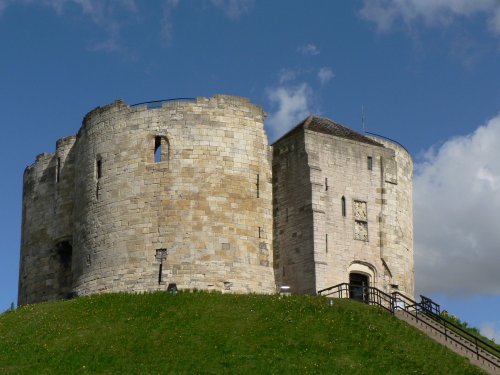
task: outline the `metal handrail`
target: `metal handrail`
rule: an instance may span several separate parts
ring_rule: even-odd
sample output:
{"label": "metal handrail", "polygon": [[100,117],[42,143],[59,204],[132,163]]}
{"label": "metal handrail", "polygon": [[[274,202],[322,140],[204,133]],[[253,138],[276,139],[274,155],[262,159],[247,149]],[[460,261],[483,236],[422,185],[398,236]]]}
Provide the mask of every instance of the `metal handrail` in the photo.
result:
{"label": "metal handrail", "polygon": [[[195,98],[190,98],[183,97],[179,98],[165,99],[159,100],[149,101],[137,103],[129,105],[131,107],[133,107],[143,105],[147,105],[148,108],[152,108],[154,104],[157,104],[159,103],[162,104],[166,102],[179,101],[194,101],[197,99]],[[153,104],[153,105],[150,106],[150,104]],[[159,107],[161,106],[156,106]]]}
{"label": "metal handrail", "polygon": [[[414,308],[417,313],[423,313],[438,323],[443,325],[446,329],[446,326],[452,327],[454,331],[458,334],[462,337],[470,341],[474,341],[482,344],[489,349],[488,352],[500,359],[500,350],[473,334],[464,329],[458,325],[447,319],[441,315],[434,312],[428,309],[420,303],[415,302],[415,301],[399,292],[394,292],[393,295],[395,299],[395,307],[401,309],[401,307],[397,306],[398,296],[402,297],[405,300],[411,302],[411,304],[406,305],[405,309],[407,312],[410,308]],[[460,332],[456,332],[457,330]],[[469,339],[472,338],[473,340]]]}
{"label": "metal handrail", "polygon": [[[326,288],[319,291],[318,292],[319,295],[328,296],[328,295],[337,294],[340,298],[344,298],[344,291],[348,299],[351,292],[356,288],[362,288],[362,300],[369,304],[376,305],[383,308],[392,313],[394,312],[393,297],[377,288],[373,287],[362,286],[354,285],[347,283],[342,283],[332,287]],[[368,297],[367,299],[364,297]],[[324,293],[329,292],[331,293]]]}
{"label": "metal handrail", "polygon": [[[480,349],[494,357],[500,361],[500,351],[488,343],[438,314],[434,313],[433,309],[429,309],[427,305],[424,306],[403,294],[399,292],[394,292],[390,295],[374,287],[359,286],[346,283],[342,283],[317,291],[318,295],[327,296],[338,295],[339,298],[344,298],[344,292],[346,292],[346,297],[350,299],[350,292],[353,287],[359,288],[363,288],[363,301],[366,303],[376,305],[385,309],[394,314],[398,309],[406,312],[414,316],[416,320],[422,322],[436,331],[444,335],[446,340],[450,340],[471,351],[475,348],[475,353],[478,359],[481,358],[493,365],[500,368],[499,364],[484,356],[479,350]],[[420,315],[425,315],[433,320],[442,327],[433,326],[427,321],[421,318]],[[467,345],[451,336],[449,332],[453,332],[466,341],[470,345]],[[389,307],[381,301],[388,303]],[[369,297],[365,301],[365,295]]]}

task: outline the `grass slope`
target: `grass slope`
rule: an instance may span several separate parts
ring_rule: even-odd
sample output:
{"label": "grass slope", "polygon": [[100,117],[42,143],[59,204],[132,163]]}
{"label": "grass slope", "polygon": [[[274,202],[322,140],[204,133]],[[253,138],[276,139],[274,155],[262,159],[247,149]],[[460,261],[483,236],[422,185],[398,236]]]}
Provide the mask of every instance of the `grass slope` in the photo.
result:
{"label": "grass slope", "polygon": [[194,374],[198,373],[219,374],[318,374],[482,374],[479,369],[386,312],[374,307],[348,300],[336,300],[331,307],[323,297],[298,296],[286,297],[254,295],[235,295],[197,292],[192,293],[184,292],[174,296],[164,293],[138,295],[122,294],[100,295],[59,302],[31,305],[0,315],[0,374],[169,374]]}

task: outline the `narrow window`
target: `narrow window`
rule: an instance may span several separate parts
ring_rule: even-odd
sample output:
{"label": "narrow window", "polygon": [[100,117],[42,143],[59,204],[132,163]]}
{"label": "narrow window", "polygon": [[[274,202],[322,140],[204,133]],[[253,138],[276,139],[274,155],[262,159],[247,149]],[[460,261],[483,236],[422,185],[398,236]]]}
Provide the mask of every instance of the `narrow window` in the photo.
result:
{"label": "narrow window", "polygon": [[286,209],[286,222],[290,221],[289,220],[289,211],[287,207]]}
{"label": "narrow window", "polygon": [[261,238],[261,227],[258,227],[258,237]]}
{"label": "narrow window", "polygon": [[325,234],[325,248],[327,254],[328,252],[328,234]]}
{"label": "narrow window", "polygon": [[368,156],[367,159],[367,166],[368,170],[372,170],[373,166],[373,160],[371,156]]}
{"label": "narrow window", "polygon": [[345,217],[346,217],[346,201],[344,196],[342,196],[341,201],[342,216]]}
{"label": "narrow window", "polygon": [[99,180],[101,179],[102,175],[102,159],[98,158],[96,161],[96,175],[97,179],[96,188],[96,199],[99,199],[99,193],[100,187]]}
{"label": "narrow window", "polygon": [[261,175],[257,174],[256,181],[256,190],[257,198],[261,197],[260,196],[260,176]]}
{"label": "narrow window", "polygon": [[325,191],[328,191],[328,178],[325,178]]}
{"label": "narrow window", "polygon": [[158,163],[162,161],[162,151],[162,140],[160,136],[156,136],[155,139],[154,157],[155,163]]}
{"label": "narrow window", "polygon": [[61,162],[61,158],[57,158],[56,171],[56,183],[59,183],[60,181],[60,176]]}
{"label": "narrow window", "polygon": [[102,176],[102,161],[101,159],[97,159],[96,164],[96,171],[97,179],[100,179]]}

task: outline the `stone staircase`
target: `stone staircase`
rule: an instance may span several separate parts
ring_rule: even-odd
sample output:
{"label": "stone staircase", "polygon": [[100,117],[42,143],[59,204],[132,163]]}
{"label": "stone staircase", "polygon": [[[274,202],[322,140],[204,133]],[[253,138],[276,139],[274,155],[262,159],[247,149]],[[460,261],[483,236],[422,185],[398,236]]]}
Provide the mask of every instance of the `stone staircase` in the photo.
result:
{"label": "stone staircase", "polygon": [[360,301],[366,303],[378,306],[392,313],[398,318],[418,329],[434,340],[467,359],[473,364],[491,374],[500,375],[500,351],[451,322],[441,316],[439,305],[427,298],[422,296],[422,301],[418,303],[398,292],[388,294],[376,288],[370,287],[363,287],[343,283],[319,291],[318,294],[330,297],[349,298],[361,295]]}
{"label": "stone staircase", "polygon": [[496,374],[500,375],[500,359],[478,346],[474,343],[429,317],[424,313],[414,313],[401,309],[396,309],[394,315],[398,318],[406,322],[424,333],[431,338],[458,354],[469,359],[471,363],[481,368],[490,374]]}

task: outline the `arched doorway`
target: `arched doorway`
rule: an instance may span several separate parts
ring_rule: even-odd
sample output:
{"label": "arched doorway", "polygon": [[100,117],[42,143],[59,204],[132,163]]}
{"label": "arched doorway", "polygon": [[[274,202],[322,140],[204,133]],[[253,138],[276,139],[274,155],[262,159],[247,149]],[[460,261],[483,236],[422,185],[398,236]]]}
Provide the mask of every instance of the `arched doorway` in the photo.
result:
{"label": "arched doorway", "polygon": [[350,286],[349,291],[349,298],[357,300],[367,303],[369,302],[368,297],[369,299],[369,291],[368,287],[370,286],[369,281],[369,276],[365,274],[356,272],[351,272],[349,275],[349,282]]}

